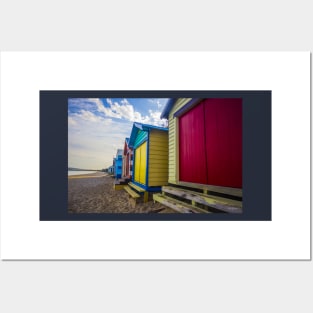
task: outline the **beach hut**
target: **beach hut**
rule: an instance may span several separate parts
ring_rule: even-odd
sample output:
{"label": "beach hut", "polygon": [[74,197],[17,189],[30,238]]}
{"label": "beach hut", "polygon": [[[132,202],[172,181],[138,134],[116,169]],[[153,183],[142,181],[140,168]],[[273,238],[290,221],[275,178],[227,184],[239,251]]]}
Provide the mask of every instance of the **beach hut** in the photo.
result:
{"label": "beach hut", "polygon": [[161,118],[167,118],[169,122],[169,182],[175,184],[184,183],[210,185],[240,188],[242,187],[242,98],[191,99],[182,98],[169,101],[161,114]]}
{"label": "beach hut", "polygon": [[[134,123],[133,126],[128,146],[133,149],[134,158],[132,182],[128,184],[139,193],[144,192],[144,201],[148,201],[149,192],[160,191],[162,185],[167,184],[168,178],[168,129],[166,128],[138,123]],[[124,189],[131,194],[130,188]]]}
{"label": "beach hut", "polygon": [[113,163],[112,168],[113,166],[112,171],[113,176],[115,176],[115,169],[116,157],[113,157]]}
{"label": "beach hut", "polygon": [[122,174],[122,168],[123,150],[121,149],[117,149],[116,157],[112,160],[114,160],[114,175],[116,179],[121,178]]}
{"label": "beach hut", "polygon": [[125,138],[123,154],[123,172],[122,177],[129,179],[132,177],[133,158],[133,152],[131,148],[129,146],[129,139],[131,138]]}
{"label": "beach hut", "polygon": [[[197,188],[197,190],[206,194],[213,191],[233,196],[242,197],[242,98],[208,98],[204,99],[186,98],[179,98],[177,99],[169,99],[160,117],[168,119],[169,131],[169,170],[168,183],[176,185],[179,187]],[[165,187],[163,191],[173,192],[177,196],[182,195],[186,197],[186,190],[177,189],[170,187]],[[238,211],[237,208],[240,207],[240,203],[235,203],[235,207],[226,208],[225,211]],[[155,200],[161,202],[164,200],[161,194],[161,197],[157,196]],[[189,196],[188,199],[194,201],[196,195]],[[211,200],[205,199],[204,203]]]}
{"label": "beach hut", "polygon": [[114,167],[113,166],[109,166],[108,168],[108,172],[109,174],[113,174],[114,172]]}

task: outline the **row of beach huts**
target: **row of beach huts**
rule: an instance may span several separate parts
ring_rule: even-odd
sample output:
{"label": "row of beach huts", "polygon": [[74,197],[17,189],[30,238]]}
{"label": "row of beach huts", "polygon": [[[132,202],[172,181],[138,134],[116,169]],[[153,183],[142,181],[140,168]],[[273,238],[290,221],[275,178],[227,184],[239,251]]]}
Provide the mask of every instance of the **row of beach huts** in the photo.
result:
{"label": "row of beach huts", "polygon": [[107,171],[115,177],[114,186],[116,190],[123,189],[128,193],[132,203],[152,201],[159,202],[179,213],[242,213],[242,98],[176,98],[168,101],[160,117],[168,120],[168,128],[134,122],[130,137],[125,139],[124,149],[118,149],[112,165]]}

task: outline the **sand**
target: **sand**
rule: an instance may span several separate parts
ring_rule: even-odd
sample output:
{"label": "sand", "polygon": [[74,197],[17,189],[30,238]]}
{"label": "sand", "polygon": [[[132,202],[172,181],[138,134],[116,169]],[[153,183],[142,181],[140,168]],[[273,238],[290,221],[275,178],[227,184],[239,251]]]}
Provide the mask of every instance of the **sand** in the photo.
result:
{"label": "sand", "polygon": [[151,201],[144,203],[141,201],[134,206],[134,201],[129,196],[127,192],[123,190],[114,190],[113,186],[114,182],[114,179],[106,173],[98,172],[97,173],[73,176],[69,176],[68,181],[68,212],[71,213],[176,213],[170,209],[165,208],[162,204]]}

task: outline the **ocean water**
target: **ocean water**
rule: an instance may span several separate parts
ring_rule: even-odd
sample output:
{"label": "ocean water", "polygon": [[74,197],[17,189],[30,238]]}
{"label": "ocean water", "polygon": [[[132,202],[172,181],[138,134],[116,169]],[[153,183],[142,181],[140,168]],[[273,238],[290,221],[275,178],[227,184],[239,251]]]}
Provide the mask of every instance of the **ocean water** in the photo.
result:
{"label": "ocean water", "polygon": [[87,174],[96,173],[96,171],[68,171],[68,176],[79,175]]}

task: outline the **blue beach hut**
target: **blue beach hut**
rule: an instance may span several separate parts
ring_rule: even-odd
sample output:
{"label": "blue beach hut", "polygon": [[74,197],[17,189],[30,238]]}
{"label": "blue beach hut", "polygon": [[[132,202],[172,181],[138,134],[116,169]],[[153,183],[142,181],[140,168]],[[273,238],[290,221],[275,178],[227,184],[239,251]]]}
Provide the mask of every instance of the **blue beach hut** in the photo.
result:
{"label": "blue beach hut", "polygon": [[122,177],[122,168],[123,154],[123,150],[118,148],[116,156],[114,159],[114,174],[117,179]]}

